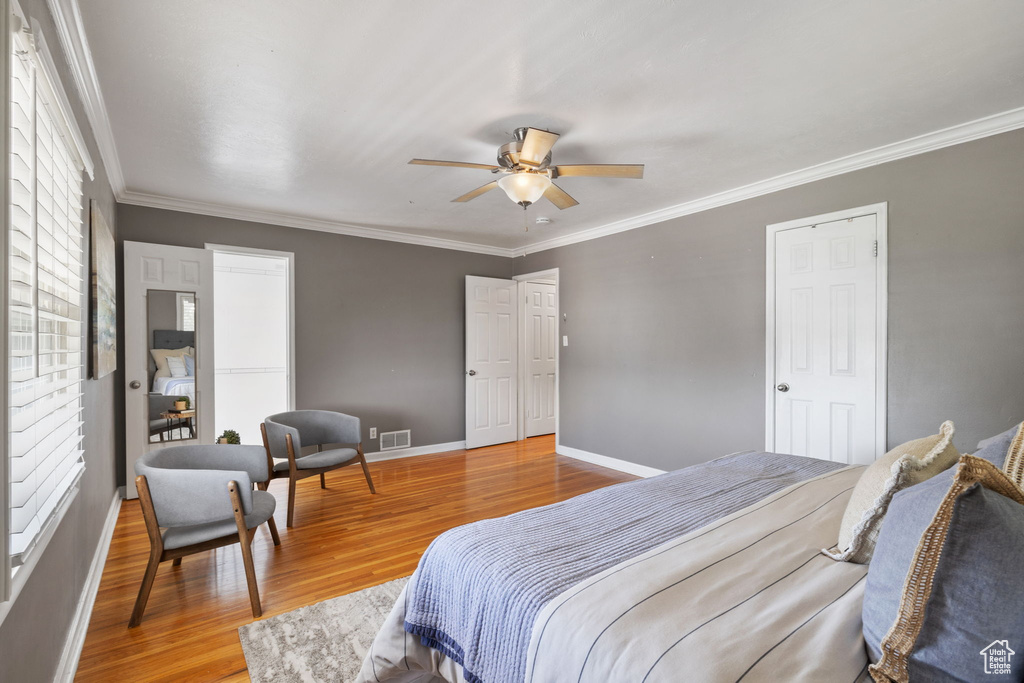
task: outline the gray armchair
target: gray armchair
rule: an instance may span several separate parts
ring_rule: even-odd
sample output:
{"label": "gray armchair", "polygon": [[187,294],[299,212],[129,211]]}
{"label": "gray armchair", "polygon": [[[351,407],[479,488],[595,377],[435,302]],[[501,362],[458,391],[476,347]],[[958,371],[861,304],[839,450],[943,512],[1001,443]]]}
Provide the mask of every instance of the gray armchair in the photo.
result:
{"label": "gray armchair", "polygon": [[281,544],[273,516],[277,500],[266,491],[252,491],[252,484],[267,480],[268,472],[264,451],[257,446],[227,445],[188,445],[159,449],[144,455],[135,462],[136,484],[151,546],[150,558],[128,627],[136,627],[141,621],[160,563],[169,560],[178,566],[184,556],[236,543],[241,547],[253,616],[258,618],[262,613],[251,552],[251,541],[258,525],[267,522],[275,546]]}
{"label": "gray armchair", "polygon": [[[315,410],[299,410],[276,414],[267,418],[261,426],[268,467],[271,476],[259,487],[265,490],[271,479],[289,478],[289,488],[287,526],[293,527],[296,485],[298,480],[320,474],[321,488],[326,488],[325,473],[349,465],[360,464],[371,492],[375,495],[375,488],[361,447],[361,428],[359,418],[331,411]],[[303,455],[303,448],[314,447],[317,451]],[[323,446],[339,446],[346,443],[355,447],[337,447],[325,450]]]}

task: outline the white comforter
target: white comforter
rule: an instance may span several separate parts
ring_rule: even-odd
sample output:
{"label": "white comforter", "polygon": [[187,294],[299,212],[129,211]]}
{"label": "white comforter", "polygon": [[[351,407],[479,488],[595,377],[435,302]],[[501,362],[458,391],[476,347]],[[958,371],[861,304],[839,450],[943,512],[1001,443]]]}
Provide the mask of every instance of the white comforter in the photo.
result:
{"label": "white comforter", "polygon": [[195,376],[188,376],[179,378],[169,377],[158,377],[154,379],[152,392],[172,396],[188,396],[194,405],[195,401]]}
{"label": "white comforter", "polygon": [[[866,566],[836,562],[821,554],[819,549],[833,545],[847,500],[863,468],[852,467],[792,486],[757,503],[757,514],[736,513],[622,563],[572,587],[547,605],[533,625],[527,668],[527,683],[575,681],[823,681],[843,683],[868,680],[860,614]],[[464,683],[461,667],[404,632],[404,592],[373,644],[358,681],[443,682]]]}

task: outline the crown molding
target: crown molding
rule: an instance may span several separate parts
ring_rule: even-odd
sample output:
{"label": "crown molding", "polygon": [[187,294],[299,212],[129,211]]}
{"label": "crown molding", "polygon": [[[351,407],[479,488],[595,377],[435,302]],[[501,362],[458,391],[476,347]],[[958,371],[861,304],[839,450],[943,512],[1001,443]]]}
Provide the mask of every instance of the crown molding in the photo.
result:
{"label": "crown molding", "polygon": [[1024,107],[1022,107],[861,152],[701,198],[530,245],[513,250],[516,256],[521,256],[594,239],[697,213],[812,182],[990,136],[1024,128]]}
{"label": "crown molding", "polygon": [[365,238],[511,258],[515,254],[513,249],[434,237],[326,220],[301,217],[285,214],[175,198],[126,190],[118,200],[121,203],[266,224],[287,227],[312,230]]}
{"label": "crown molding", "polygon": [[423,236],[386,229],[369,227],[181,199],[123,190],[118,202],[304,229],[309,229],[368,238],[508,257],[517,257],[591,240],[723,206],[835,176],[1017,129],[1024,128],[1024,107],[1023,107],[861,152],[708,196],[526,246],[512,249],[474,243]]}
{"label": "crown molding", "polygon": [[112,130],[83,26],[78,0],[47,0],[60,40],[85,107],[115,198],[118,202],[348,235],[506,257],[516,257],[582,242],[685,216],[846,173],[1013,130],[1024,128],[1024,107],[982,118],[847,156],[704,197],[533,244],[511,249],[469,242],[429,237],[389,230],[181,199],[127,190],[115,144]]}
{"label": "crown molding", "polygon": [[47,4],[53,17],[60,42],[79,93],[115,198],[119,200],[125,191],[125,183],[117,152],[113,134],[90,50],[77,0],[47,0]]}

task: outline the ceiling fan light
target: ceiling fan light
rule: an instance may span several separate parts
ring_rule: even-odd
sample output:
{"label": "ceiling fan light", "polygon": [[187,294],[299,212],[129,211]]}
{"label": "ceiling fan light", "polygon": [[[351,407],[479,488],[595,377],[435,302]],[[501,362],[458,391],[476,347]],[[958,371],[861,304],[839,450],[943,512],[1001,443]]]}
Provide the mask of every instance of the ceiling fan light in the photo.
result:
{"label": "ceiling fan light", "polygon": [[545,174],[524,172],[518,172],[505,175],[497,181],[499,186],[513,202],[525,206],[536,202],[542,197],[551,184],[549,176]]}

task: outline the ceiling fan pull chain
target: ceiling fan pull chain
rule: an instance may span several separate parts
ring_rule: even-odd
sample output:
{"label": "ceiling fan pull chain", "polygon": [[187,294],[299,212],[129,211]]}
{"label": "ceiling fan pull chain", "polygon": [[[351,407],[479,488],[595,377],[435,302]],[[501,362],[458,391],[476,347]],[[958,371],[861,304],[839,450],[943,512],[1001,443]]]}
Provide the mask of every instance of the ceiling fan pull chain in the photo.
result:
{"label": "ceiling fan pull chain", "polygon": [[524,227],[524,231],[527,232],[529,231],[527,216],[527,208],[524,204],[523,209]]}

